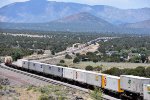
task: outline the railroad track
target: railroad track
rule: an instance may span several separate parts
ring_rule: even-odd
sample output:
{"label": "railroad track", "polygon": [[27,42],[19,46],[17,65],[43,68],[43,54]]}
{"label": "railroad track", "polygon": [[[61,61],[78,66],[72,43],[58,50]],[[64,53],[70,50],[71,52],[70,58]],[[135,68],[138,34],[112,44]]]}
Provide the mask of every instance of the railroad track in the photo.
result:
{"label": "railroad track", "polygon": [[[79,90],[85,92],[85,93],[89,93],[89,90],[84,88],[82,88],[78,86],[73,85],[66,83],[55,80],[41,76],[26,72],[13,68],[11,68],[3,64],[1,64],[0,67],[14,72],[28,76],[42,81],[50,83],[56,85],[66,86],[66,87]],[[121,99],[117,99],[113,97],[111,97],[107,95],[103,94],[103,95],[102,99],[105,100],[119,100]]]}

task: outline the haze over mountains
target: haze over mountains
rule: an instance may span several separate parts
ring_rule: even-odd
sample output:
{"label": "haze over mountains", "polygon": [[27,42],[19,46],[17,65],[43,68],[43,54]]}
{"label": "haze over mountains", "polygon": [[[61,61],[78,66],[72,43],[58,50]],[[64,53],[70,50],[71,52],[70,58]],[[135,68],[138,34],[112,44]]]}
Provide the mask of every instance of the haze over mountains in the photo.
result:
{"label": "haze over mountains", "polygon": [[[39,0],[29,0],[31,1],[15,3],[0,8],[0,28],[12,28],[19,29],[17,28],[23,29],[27,29],[32,27],[32,29],[49,30],[53,29],[54,30],[59,30],[59,31],[81,29],[83,31],[90,27],[92,31],[93,30],[102,30],[102,29],[106,31],[116,30],[119,26],[132,29],[136,28],[144,28],[146,27],[142,25],[146,25],[149,30],[150,23],[145,24],[141,24],[138,27],[134,27],[133,28],[133,24],[132,25],[126,24],[128,23],[134,23],[134,24],[134,26],[136,26],[135,24],[139,24],[138,22],[147,21],[145,20],[150,20],[150,8],[132,9],[121,9],[109,6],[99,5],[92,6],[90,5],[75,3],[57,2],[53,1]],[[23,23],[30,23],[30,25],[25,24]],[[8,22],[6,23],[1,23],[3,22]],[[22,24],[17,24],[17,23],[21,23]],[[76,28],[76,27],[80,27],[81,28]]]}
{"label": "haze over mountains", "polygon": [[132,28],[145,28],[150,29],[150,20],[144,20],[144,21],[133,23],[126,24],[122,25],[123,27]]}

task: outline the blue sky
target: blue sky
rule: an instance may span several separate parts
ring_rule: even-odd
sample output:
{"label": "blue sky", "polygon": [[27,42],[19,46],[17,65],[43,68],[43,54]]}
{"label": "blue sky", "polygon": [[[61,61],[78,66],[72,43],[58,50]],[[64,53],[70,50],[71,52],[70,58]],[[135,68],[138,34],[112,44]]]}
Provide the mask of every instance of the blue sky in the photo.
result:
{"label": "blue sky", "polygon": [[[124,9],[139,8],[149,7],[150,9],[150,0],[48,0],[50,1],[54,1],[69,2],[73,2],[85,4],[94,5],[108,5]],[[29,0],[0,0],[0,7],[4,6],[11,3],[18,2],[22,2],[27,1]],[[38,3],[38,0],[37,1]]]}

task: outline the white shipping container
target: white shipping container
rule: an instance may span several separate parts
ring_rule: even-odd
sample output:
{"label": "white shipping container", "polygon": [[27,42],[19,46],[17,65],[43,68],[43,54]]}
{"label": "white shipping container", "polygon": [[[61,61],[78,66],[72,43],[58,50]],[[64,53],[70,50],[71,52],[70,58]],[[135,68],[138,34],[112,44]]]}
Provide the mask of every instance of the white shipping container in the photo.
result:
{"label": "white shipping container", "polygon": [[143,91],[144,100],[150,100],[150,84],[144,84],[143,87],[144,93]]}
{"label": "white shipping container", "polygon": [[109,75],[104,74],[102,77],[102,88],[106,89],[117,92],[123,92],[123,90],[121,90],[120,85],[120,77]]}
{"label": "white shipping container", "polygon": [[16,63],[14,64],[17,65],[19,67],[23,67],[23,61],[25,60],[21,59],[18,59]]}
{"label": "white shipping container", "polygon": [[85,70],[75,69],[73,72],[73,79],[79,82],[87,83],[86,82],[86,71]]}
{"label": "white shipping container", "polygon": [[44,70],[44,73],[48,74],[53,75],[53,65],[48,64],[44,64],[43,66]]}
{"label": "white shipping container", "polygon": [[53,65],[53,75],[61,77],[63,76],[63,67],[59,66]]}
{"label": "white shipping container", "polygon": [[43,63],[35,62],[35,68],[37,69],[34,69],[38,72],[43,72],[43,66],[44,64]]}
{"label": "white shipping container", "polygon": [[27,60],[23,60],[23,64],[22,67],[26,69],[30,68],[29,67],[29,61]]}
{"label": "white shipping container", "polygon": [[87,71],[86,74],[86,80],[87,84],[96,86],[101,87],[102,79],[102,74],[100,73],[93,72]]}
{"label": "white shipping container", "polygon": [[146,84],[150,84],[150,78],[141,77],[137,76],[129,75],[122,75],[120,76],[121,80],[121,88],[124,90],[132,92],[137,93],[143,94],[143,85]]}
{"label": "white shipping container", "polygon": [[29,69],[35,71],[36,69],[36,63],[35,62],[31,62],[30,60],[29,65]]}
{"label": "white shipping container", "polygon": [[73,80],[73,73],[74,69],[72,68],[63,68],[63,77],[69,79]]}

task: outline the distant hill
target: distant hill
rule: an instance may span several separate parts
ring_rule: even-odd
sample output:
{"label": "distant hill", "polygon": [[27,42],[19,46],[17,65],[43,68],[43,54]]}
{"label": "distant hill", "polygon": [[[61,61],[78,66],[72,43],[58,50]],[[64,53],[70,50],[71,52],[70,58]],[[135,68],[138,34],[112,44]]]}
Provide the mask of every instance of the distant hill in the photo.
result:
{"label": "distant hill", "polygon": [[[93,25],[99,27],[99,28],[102,27],[112,27],[113,25],[106,21],[91,14],[86,12],[82,12],[80,13],[79,13],[65,17],[51,22],[53,23],[68,24],[68,25],[71,24],[73,25],[74,23],[76,25],[77,24],[80,26],[81,23],[83,25],[84,23],[86,27],[87,26],[89,25],[89,26]],[[77,26],[73,26],[75,27]]]}
{"label": "distant hill", "polygon": [[132,9],[119,9],[114,7],[101,5],[90,6],[90,5],[76,3],[60,2],[51,1],[43,0],[34,0],[30,0],[30,1],[14,3],[8,5],[1,8],[0,9],[0,22],[19,23],[43,23],[48,22],[66,17],[72,15],[77,14],[75,13],[85,12],[89,13],[106,21],[113,24],[118,24],[133,23],[145,20],[148,20],[150,17],[150,8]]}
{"label": "distant hill", "polygon": [[115,28],[115,26],[106,21],[91,14],[86,12],[82,12],[72,15],[56,20],[45,23],[0,23],[0,27],[3,29],[20,29],[25,30],[23,29],[35,30],[52,31],[84,31],[82,32],[87,31],[85,32],[92,31],[108,31],[112,29],[113,28]]}
{"label": "distant hill", "polygon": [[150,20],[146,20],[144,21],[133,23],[126,24],[122,25],[122,27],[133,28],[145,28],[150,29]]}

